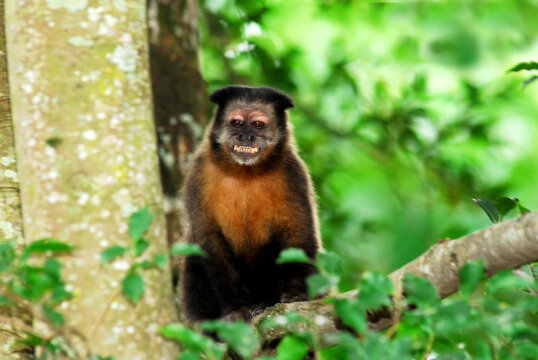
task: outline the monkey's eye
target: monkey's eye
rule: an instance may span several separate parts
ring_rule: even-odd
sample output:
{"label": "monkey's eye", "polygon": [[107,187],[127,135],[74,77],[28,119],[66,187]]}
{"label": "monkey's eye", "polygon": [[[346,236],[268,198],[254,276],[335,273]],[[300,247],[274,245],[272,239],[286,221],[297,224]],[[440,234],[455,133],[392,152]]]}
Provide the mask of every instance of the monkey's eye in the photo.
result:
{"label": "monkey's eye", "polygon": [[264,127],[265,125],[265,123],[261,121],[253,121],[252,124],[254,127],[260,129]]}
{"label": "monkey's eye", "polygon": [[231,125],[234,127],[240,127],[244,125],[244,121],[236,119],[235,119],[231,121]]}

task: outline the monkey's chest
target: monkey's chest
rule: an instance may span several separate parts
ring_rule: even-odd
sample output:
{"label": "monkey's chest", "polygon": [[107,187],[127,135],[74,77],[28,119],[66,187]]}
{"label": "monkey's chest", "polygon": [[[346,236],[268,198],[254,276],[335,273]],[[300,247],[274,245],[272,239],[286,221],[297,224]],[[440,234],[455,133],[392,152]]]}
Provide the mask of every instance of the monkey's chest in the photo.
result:
{"label": "monkey's chest", "polygon": [[278,173],[256,178],[239,178],[223,176],[209,181],[206,201],[206,205],[216,223],[231,246],[237,253],[246,254],[251,254],[261,247],[269,242],[274,231],[292,227],[291,207],[286,185]]}

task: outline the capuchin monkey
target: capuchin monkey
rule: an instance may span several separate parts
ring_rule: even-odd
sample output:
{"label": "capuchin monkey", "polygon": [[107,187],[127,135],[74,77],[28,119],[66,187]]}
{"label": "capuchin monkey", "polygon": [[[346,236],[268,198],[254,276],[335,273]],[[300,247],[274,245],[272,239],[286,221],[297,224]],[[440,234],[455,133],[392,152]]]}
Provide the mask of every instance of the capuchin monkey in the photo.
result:
{"label": "capuchin monkey", "polygon": [[227,320],[248,319],[261,310],[276,303],[308,300],[306,277],[316,272],[316,268],[310,263],[274,263],[281,251],[291,247],[302,249],[312,260],[320,249],[320,241],[315,196],[307,168],[297,153],[286,110],[294,106],[291,98],[279,90],[267,87],[254,87],[235,85],[221,88],[210,95],[210,101],[218,105],[204,140],[195,154],[185,181],[183,192],[188,218],[187,241],[198,245],[206,252],[206,256],[188,255],[182,280],[185,315],[192,321],[221,318]]}

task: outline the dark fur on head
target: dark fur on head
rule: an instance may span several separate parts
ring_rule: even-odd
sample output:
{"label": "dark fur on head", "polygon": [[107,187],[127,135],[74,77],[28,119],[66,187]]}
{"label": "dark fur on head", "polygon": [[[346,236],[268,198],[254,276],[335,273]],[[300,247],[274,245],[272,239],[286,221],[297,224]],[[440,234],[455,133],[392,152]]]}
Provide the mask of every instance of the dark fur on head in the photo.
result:
{"label": "dark fur on head", "polygon": [[280,90],[269,87],[253,87],[242,85],[231,85],[219,89],[215,91],[210,95],[209,100],[217,105],[221,108],[231,101],[234,100],[239,100],[247,102],[263,102],[274,107],[278,112],[285,111],[286,109],[294,107],[292,99]]}

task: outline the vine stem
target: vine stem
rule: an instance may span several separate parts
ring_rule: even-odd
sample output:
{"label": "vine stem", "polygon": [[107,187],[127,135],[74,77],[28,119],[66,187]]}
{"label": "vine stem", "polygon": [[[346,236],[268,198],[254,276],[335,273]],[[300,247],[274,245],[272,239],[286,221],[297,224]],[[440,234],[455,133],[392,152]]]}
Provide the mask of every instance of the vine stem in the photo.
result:
{"label": "vine stem", "polygon": [[103,310],[100,315],[97,319],[92,329],[89,334],[88,338],[92,339],[96,331],[103,321],[107,313],[110,308],[113,301],[119,294],[121,287],[117,287],[119,288],[115,291],[113,293],[107,302],[104,309]]}

